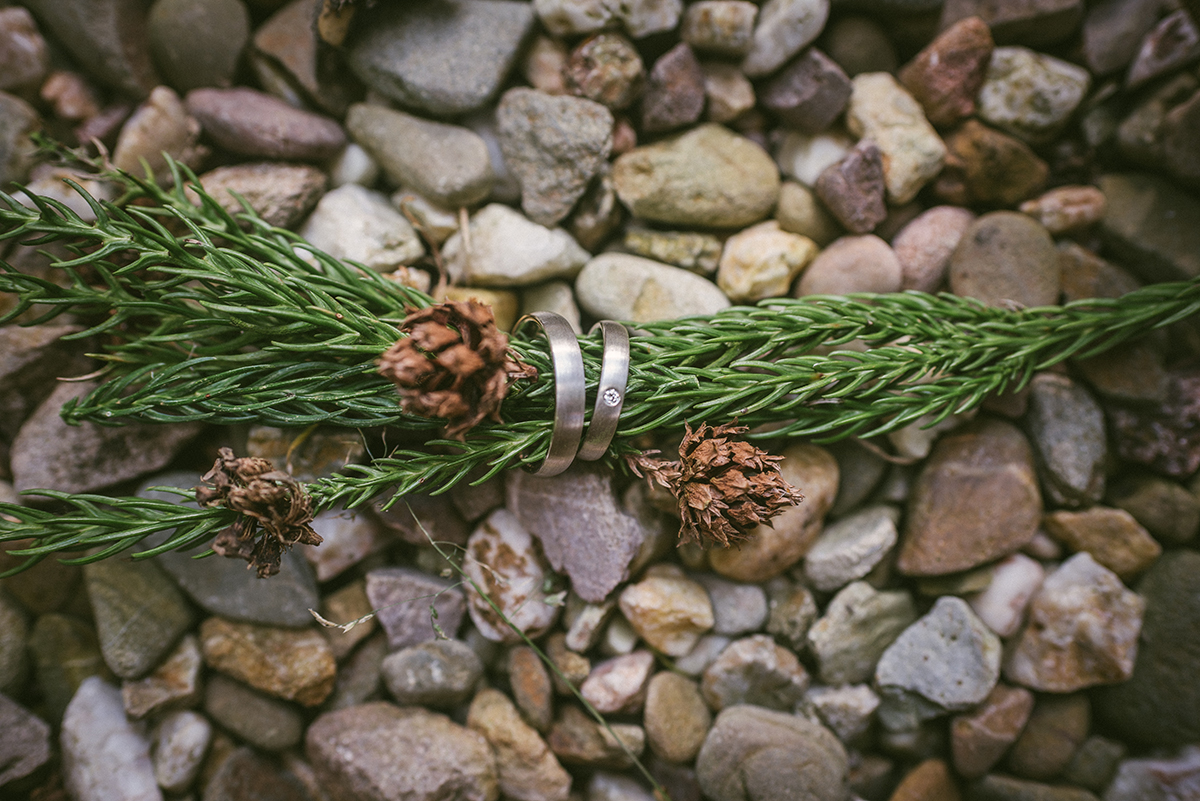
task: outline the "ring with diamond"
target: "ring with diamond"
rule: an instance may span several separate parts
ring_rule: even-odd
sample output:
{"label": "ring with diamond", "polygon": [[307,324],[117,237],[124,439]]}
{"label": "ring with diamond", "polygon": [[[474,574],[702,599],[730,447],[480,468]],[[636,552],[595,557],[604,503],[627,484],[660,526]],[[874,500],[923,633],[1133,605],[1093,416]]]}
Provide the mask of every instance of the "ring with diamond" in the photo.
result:
{"label": "ring with diamond", "polygon": [[630,351],[628,331],[622,324],[604,319],[592,327],[590,334],[599,326],[603,337],[603,354],[597,396],[587,433],[577,458],[587,461],[594,461],[604,455],[615,434],[624,401],[630,363]]}
{"label": "ring with diamond", "polygon": [[538,468],[532,471],[533,475],[547,477],[557,475],[566,470],[574,460],[583,430],[585,413],[585,379],[582,356],[576,334],[565,318],[553,312],[541,311],[522,316],[513,328],[514,333],[527,322],[536,323],[546,335],[549,345],[555,383],[555,405],[552,434],[546,457]]}

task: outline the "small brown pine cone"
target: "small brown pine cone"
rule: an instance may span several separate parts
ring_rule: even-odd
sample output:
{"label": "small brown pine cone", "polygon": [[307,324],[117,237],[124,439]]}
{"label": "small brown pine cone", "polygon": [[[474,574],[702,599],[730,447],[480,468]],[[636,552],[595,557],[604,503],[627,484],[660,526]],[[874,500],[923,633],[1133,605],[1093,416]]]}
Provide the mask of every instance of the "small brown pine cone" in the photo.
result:
{"label": "small brown pine cone", "polygon": [[400,325],[400,330],[409,334],[397,341],[382,355],[378,371],[397,386],[403,410],[411,414],[448,420],[446,435],[461,440],[465,433],[485,418],[499,422],[499,409],[513,379],[537,377],[536,370],[510,357],[507,336],[496,327],[490,306],[473,301],[450,301],[410,313]]}
{"label": "small brown pine cone", "polygon": [[223,506],[239,513],[237,520],[214,539],[212,547],[218,555],[246,559],[261,579],[279,572],[283,552],[296,543],[319,545],[323,539],[312,529],[313,511],[311,500],[299,482],[286,472],[276,470],[269,461],[255,457],[235,458],[230,448],[221,448],[214,466],[201,480],[211,485],[195,488],[196,501],[204,507]]}
{"label": "small brown pine cone", "polygon": [[729,438],[745,432],[747,428],[730,424],[713,427],[703,424],[695,431],[685,424],[685,435],[680,446],[678,463],[657,459],[650,454],[641,454],[627,460],[634,473],[671,490],[677,499],[681,521],[680,544],[697,540],[702,544],[718,543],[725,547],[746,540],[757,525],[767,523],[780,511],[803,500],[803,496],[784,480],[777,465],[782,457],[773,456],[742,440]]}

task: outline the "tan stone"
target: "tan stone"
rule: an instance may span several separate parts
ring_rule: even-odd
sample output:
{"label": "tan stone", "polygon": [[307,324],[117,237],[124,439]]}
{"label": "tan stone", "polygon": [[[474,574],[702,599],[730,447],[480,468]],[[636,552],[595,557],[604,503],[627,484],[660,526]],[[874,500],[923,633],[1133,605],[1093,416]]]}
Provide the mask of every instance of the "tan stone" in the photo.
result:
{"label": "tan stone", "polygon": [[1052,537],[1073,551],[1086,551],[1100,564],[1116,573],[1121,579],[1127,579],[1140,573],[1152,565],[1162,553],[1162,546],[1126,510],[1097,506],[1078,512],[1060,510],[1047,515],[1043,521],[1044,528]]}

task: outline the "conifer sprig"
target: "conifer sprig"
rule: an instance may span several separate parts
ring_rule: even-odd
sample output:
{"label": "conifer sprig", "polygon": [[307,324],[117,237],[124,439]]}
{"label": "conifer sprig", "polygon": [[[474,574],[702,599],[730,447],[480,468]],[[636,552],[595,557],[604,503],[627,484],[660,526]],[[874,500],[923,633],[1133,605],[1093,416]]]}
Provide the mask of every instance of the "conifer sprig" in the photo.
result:
{"label": "conifer sprig", "polygon": [[[32,210],[0,195],[0,239],[28,243],[66,242],[75,258],[56,264],[70,278],[66,287],[0,265],[0,291],[16,292],[20,303],[0,324],[39,304],[49,307],[38,323],[70,310],[92,324],[72,337],[98,337],[108,380],[63,413],[68,420],[107,423],[193,421],[282,425],[398,426],[417,434],[434,435],[437,422],[401,414],[392,384],[375,373],[377,356],[394,341],[406,308],[427,306],[432,299],[356,264],[338,261],[250,213],[230,215],[208,196],[115,173],[127,196],[116,204],[87,199],[97,220],[86,223],[60,202],[34,196]],[[1115,300],[1086,300],[1062,307],[1016,310],[989,308],[969,299],[914,293],[772,300],[706,317],[640,325],[631,342],[632,362],[624,410],[612,455],[633,452],[632,437],[682,429],[685,423],[740,421],[754,437],[812,437],[820,441],[881,434],[929,416],[933,421],[976,407],[991,393],[1021,388],[1035,372],[1072,357],[1089,356],[1200,311],[1199,280],[1146,287]],[[504,423],[479,425],[463,443],[433,440],[422,450],[397,451],[307,487],[317,509],[358,506],[381,494],[444,491],[462,480],[541,460],[549,443],[553,403],[553,371],[544,340],[532,333],[511,343],[519,358],[539,370],[538,380],[517,382],[502,411]],[[0,541],[31,539],[33,545],[15,553],[37,559],[59,551],[82,551],[102,544],[108,556],[155,532],[174,532],[155,552],[200,541],[230,524],[230,512],[221,508],[198,510],[165,502],[43,493],[69,510],[65,515],[0,503]],[[582,339],[587,385],[595,390],[602,354],[600,339]],[[196,181],[176,166],[175,187]]]}

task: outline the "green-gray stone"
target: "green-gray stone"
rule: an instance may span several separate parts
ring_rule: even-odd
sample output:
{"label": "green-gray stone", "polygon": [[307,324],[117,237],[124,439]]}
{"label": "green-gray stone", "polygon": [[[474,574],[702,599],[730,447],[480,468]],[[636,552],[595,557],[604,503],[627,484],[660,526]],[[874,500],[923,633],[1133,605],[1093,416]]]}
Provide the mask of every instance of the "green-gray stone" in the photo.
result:
{"label": "green-gray stone", "polygon": [[139,679],[159,664],[181,635],[191,627],[193,620],[192,610],[183,594],[158,565],[148,561],[131,561],[116,556],[85,566],[84,574],[89,597],[94,612],[100,647],[106,662],[116,675],[124,679]]}
{"label": "green-gray stone", "polygon": [[81,683],[90,676],[98,675],[110,680],[111,674],[103,660],[94,630],[87,624],[75,618],[56,613],[47,613],[37,619],[29,639],[29,648],[35,664],[35,674],[45,705],[46,719],[52,723],[60,721],[67,706]]}

